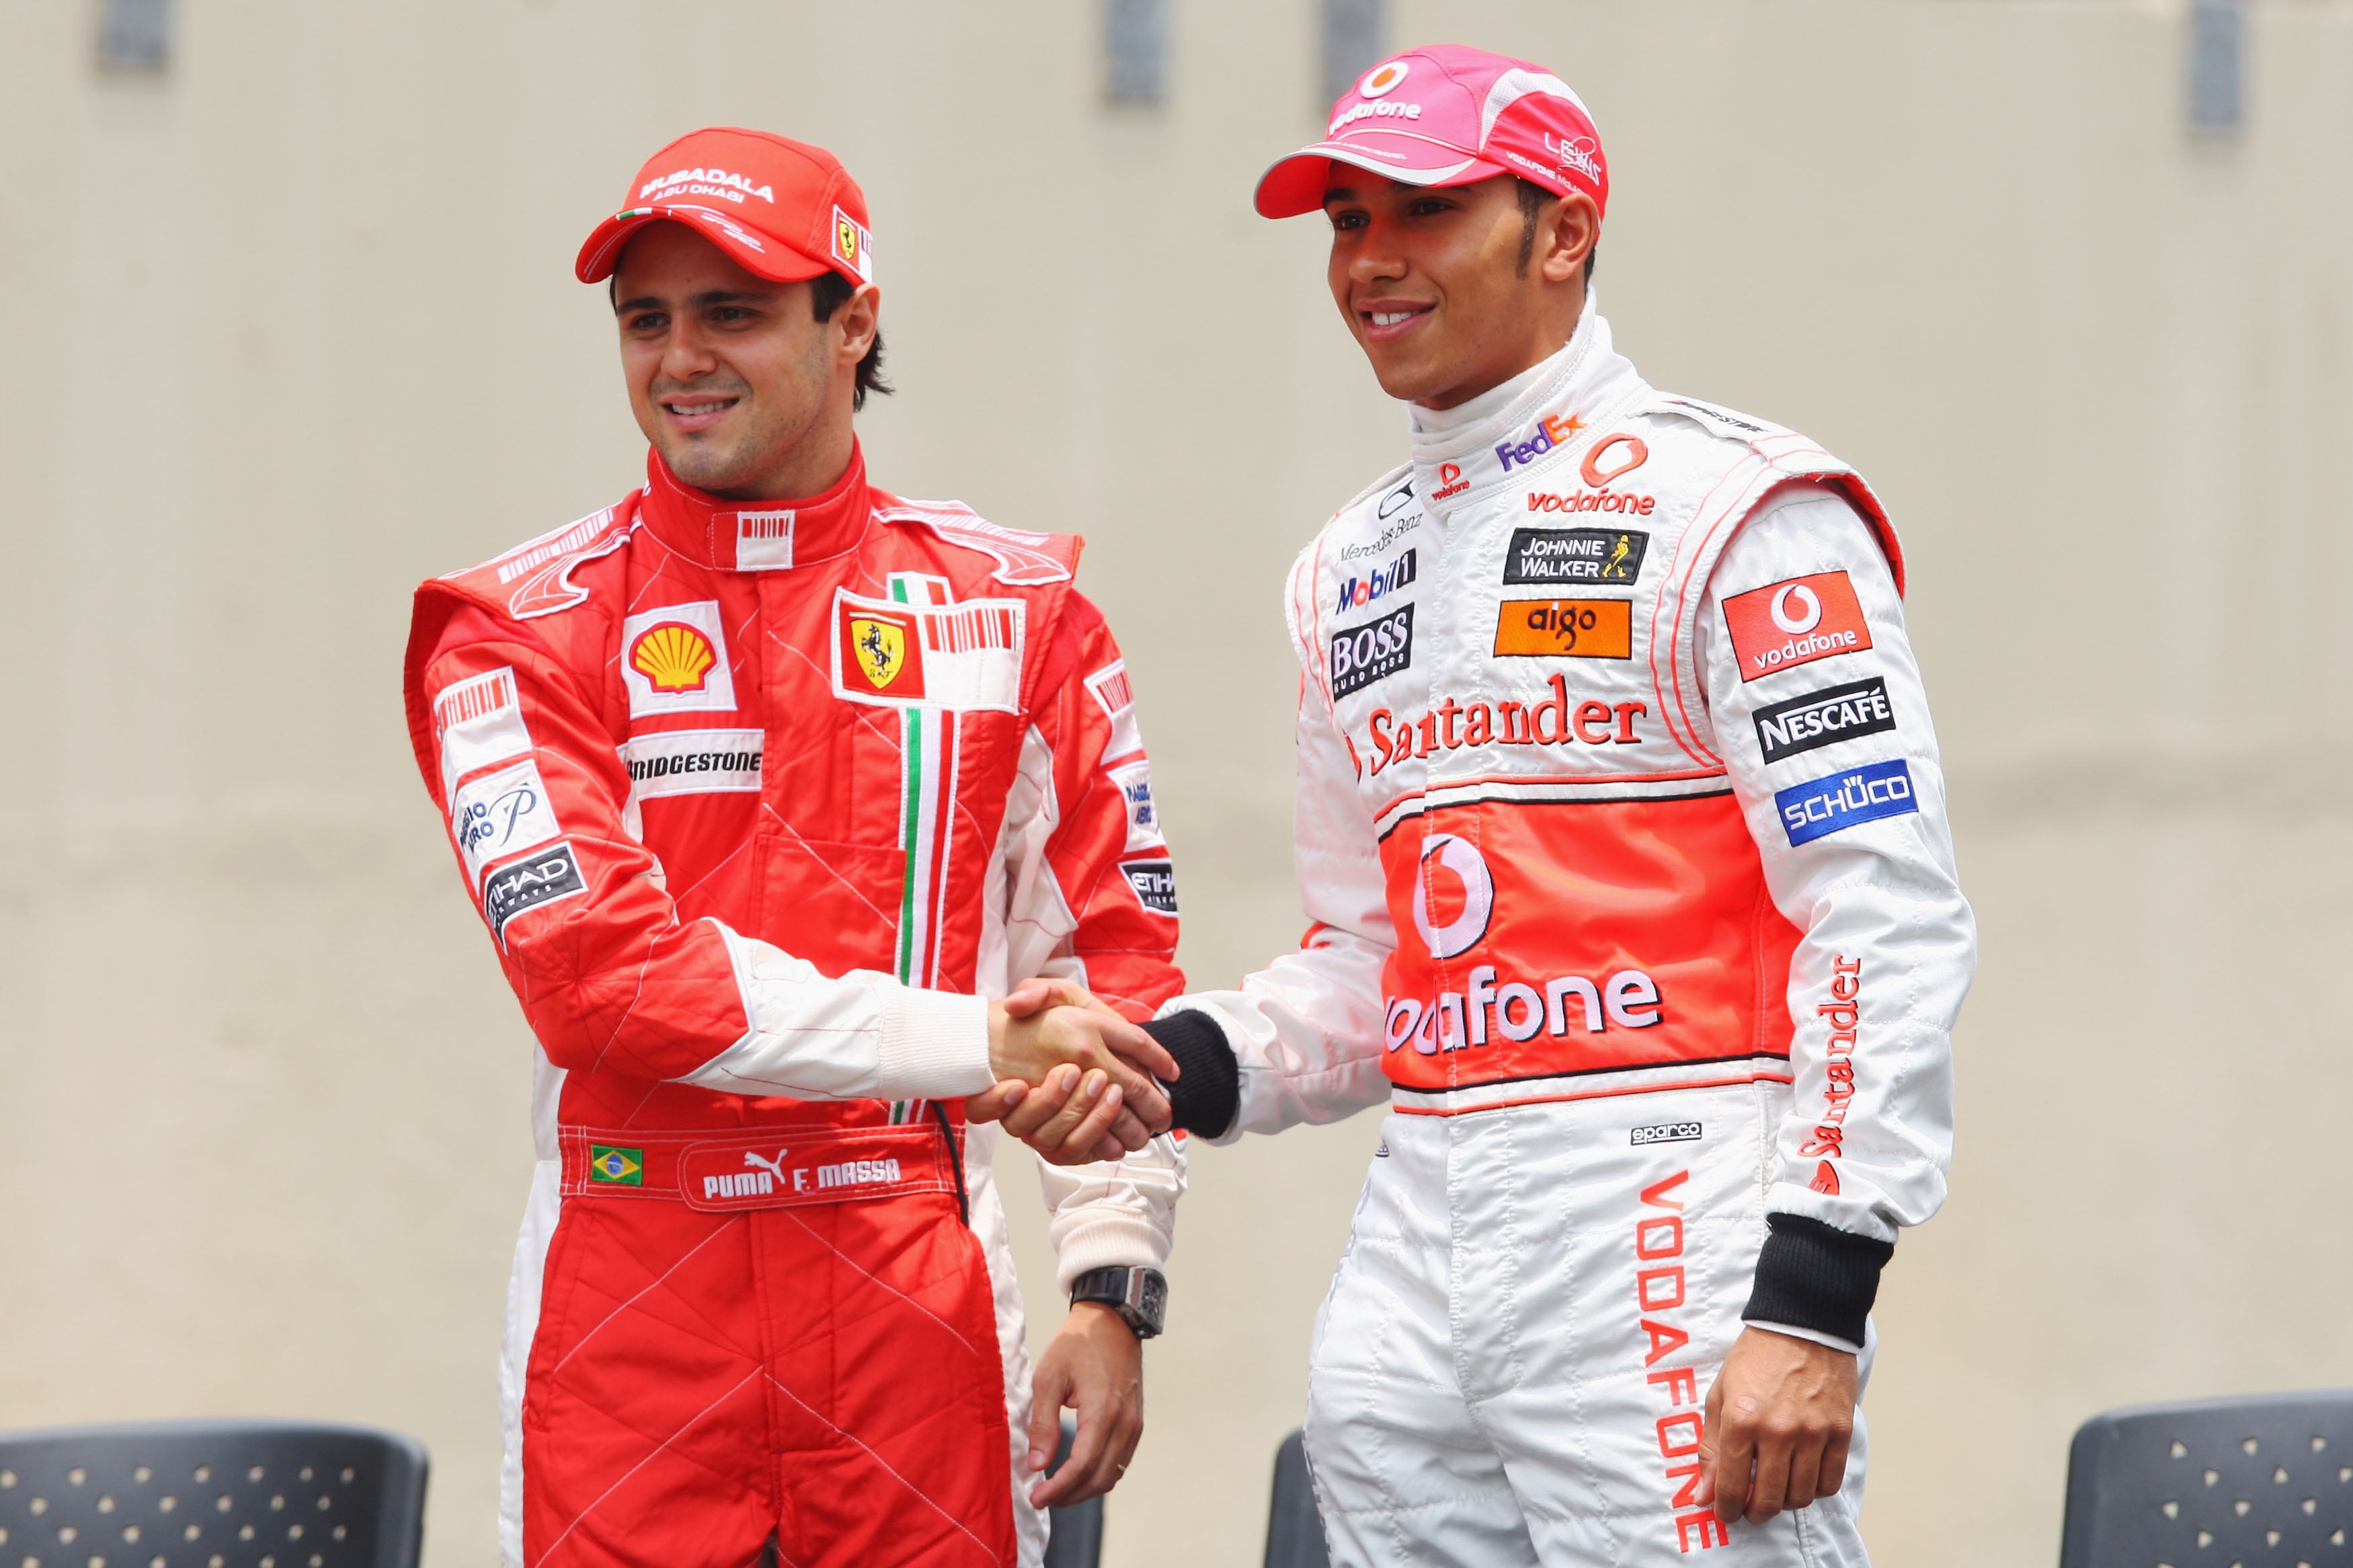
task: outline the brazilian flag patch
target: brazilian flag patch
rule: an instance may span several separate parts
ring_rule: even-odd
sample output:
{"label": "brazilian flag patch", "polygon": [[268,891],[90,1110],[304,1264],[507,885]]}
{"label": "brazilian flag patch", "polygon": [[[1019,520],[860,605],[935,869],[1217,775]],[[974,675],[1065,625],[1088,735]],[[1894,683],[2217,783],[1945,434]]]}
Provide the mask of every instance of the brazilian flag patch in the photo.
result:
{"label": "brazilian flag patch", "polygon": [[644,1173],[644,1156],[641,1149],[591,1144],[589,1151],[589,1179],[592,1184],[642,1186]]}

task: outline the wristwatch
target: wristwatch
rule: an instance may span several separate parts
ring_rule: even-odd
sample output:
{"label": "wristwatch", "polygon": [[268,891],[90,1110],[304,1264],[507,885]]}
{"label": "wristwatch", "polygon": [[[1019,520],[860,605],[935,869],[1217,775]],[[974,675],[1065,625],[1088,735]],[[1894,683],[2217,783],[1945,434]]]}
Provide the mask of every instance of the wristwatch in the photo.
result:
{"label": "wristwatch", "polygon": [[1073,1306],[1082,1302],[1097,1302],[1111,1305],[1140,1340],[1155,1337],[1163,1331],[1167,1294],[1166,1278],[1157,1268],[1113,1266],[1093,1269],[1079,1276],[1072,1287],[1070,1300]]}

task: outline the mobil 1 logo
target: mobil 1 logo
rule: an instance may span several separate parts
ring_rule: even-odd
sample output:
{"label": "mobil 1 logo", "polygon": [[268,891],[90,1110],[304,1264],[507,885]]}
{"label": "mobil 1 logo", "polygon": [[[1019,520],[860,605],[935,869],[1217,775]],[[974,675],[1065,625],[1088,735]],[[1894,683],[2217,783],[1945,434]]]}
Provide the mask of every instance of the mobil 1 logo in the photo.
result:
{"label": "mobil 1 logo", "polygon": [[1630,584],[1639,579],[1650,536],[1643,531],[1604,528],[1525,528],[1513,531],[1502,581],[1511,584]]}
{"label": "mobil 1 logo", "polygon": [[1757,709],[1752,715],[1764,763],[1770,763],[1845,740],[1894,730],[1896,722],[1883,679],[1875,678],[1830,688]]}
{"label": "mobil 1 logo", "polygon": [[1330,647],[1330,679],[1334,697],[1344,696],[1410,667],[1414,604],[1406,604],[1366,625],[1334,631]]}

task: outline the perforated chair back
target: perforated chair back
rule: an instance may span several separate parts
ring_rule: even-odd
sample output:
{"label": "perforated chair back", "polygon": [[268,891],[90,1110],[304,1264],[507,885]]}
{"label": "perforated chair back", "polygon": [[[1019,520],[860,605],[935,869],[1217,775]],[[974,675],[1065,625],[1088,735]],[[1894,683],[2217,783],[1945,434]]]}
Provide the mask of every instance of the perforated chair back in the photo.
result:
{"label": "perforated chair back", "polygon": [[[1050,1509],[1050,1536],[1042,1568],[1098,1568],[1103,1536],[1104,1499],[1099,1496],[1076,1504]],[[1076,1433],[1073,1422],[1066,1415],[1063,1420],[1059,1444],[1046,1473],[1050,1476],[1058,1471],[1068,1457]]]}
{"label": "perforated chair back", "polygon": [[1282,1441],[1277,1451],[1264,1562],[1265,1568],[1329,1568],[1328,1550],[1305,1458],[1303,1432],[1295,1429]]}
{"label": "perforated chair back", "polygon": [[2353,1563],[2353,1389],[2145,1405],[2108,1412],[2084,1424],[2071,1447],[2061,1568],[2336,1568]]}
{"label": "perforated chair back", "polygon": [[427,1450],[412,1438],[385,1431],[275,1421],[162,1421],[0,1433],[0,1562],[11,1568],[417,1568],[428,1463]]}

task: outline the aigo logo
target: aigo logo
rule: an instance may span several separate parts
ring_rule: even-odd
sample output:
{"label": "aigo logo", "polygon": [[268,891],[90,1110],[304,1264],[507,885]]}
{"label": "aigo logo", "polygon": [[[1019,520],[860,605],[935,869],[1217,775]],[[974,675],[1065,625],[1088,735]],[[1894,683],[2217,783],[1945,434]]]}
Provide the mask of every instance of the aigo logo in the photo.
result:
{"label": "aigo logo", "polygon": [[1358,90],[1361,97],[1367,100],[1380,99],[1392,91],[1405,80],[1409,71],[1409,62],[1402,59],[1393,59],[1375,68],[1361,79]]}
{"label": "aigo logo", "polygon": [[[1477,943],[1484,935],[1493,915],[1494,887],[1491,871],[1476,847],[1454,834],[1434,834],[1425,839],[1417,863],[1412,912],[1417,931],[1434,960],[1453,958]],[[1440,890],[1433,875],[1432,862],[1461,886],[1460,897],[1446,900],[1452,911],[1441,921],[1439,907]]]}

